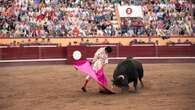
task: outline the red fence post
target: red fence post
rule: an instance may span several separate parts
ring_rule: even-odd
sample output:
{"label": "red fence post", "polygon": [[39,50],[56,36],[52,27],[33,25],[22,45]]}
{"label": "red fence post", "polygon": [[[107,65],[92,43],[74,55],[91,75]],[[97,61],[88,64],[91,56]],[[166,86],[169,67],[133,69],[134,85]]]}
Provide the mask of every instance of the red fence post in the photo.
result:
{"label": "red fence post", "polygon": [[0,48],[0,60],[2,60],[2,48]]}
{"label": "red fence post", "polygon": [[41,47],[37,47],[38,49],[38,59],[41,59],[42,57],[42,50],[41,52],[42,48]]}
{"label": "red fence post", "polygon": [[159,54],[158,50],[159,51],[158,47],[159,46],[155,45],[155,57],[159,57],[158,52]]}

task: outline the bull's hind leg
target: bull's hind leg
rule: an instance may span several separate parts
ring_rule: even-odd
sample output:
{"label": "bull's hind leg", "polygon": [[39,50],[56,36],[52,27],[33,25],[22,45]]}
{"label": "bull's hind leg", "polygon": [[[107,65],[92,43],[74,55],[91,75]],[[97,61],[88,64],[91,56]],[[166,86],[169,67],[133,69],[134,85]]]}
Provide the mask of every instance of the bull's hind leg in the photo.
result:
{"label": "bull's hind leg", "polygon": [[142,79],[143,78],[139,78],[139,80],[141,84],[141,88],[145,87],[144,86]]}
{"label": "bull's hind leg", "polygon": [[135,92],[137,92],[137,81],[138,83],[137,79],[135,79],[133,84],[134,86]]}

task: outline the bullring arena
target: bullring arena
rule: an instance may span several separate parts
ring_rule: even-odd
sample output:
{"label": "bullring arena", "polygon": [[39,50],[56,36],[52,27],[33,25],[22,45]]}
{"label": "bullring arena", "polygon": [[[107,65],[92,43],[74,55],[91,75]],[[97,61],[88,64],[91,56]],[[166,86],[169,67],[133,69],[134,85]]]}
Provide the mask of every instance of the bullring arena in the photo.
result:
{"label": "bullring arena", "polygon": [[195,77],[194,73],[195,69],[194,57],[194,46],[142,46],[113,46],[112,43],[113,53],[110,55],[109,60],[110,64],[105,66],[105,73],[109,80],[109,85],[111,85],[112,75],[117,63],[125,58],[125,56],[131,56],[143,62],[144,72],[144,76],[143,80],[145,87],[141,89],[139,84],[137,93],[134,93],[132,82],[128,93],[120,93],[111,95],[98,93],[98,89],[94,80],[88,86],[88,93],[83,93],[80,89],[84,80],[85,76],[78,71],[75,70],[72,65],[74,61],[71,54],[76,50],[80,50],[82,54],[82,59],[90,59],[96,49],[102,46],[97,45],[89,46],[82,46],[52,47],[17,47],[1,48],[1,64],[0,71],[1,69],[0,78],[0,106],[1,110],[40,110],[44,109],[53,110],[59,110],[63,109],[68,110],[73,110],[77,109],[82,110],[97,110],[101,109],[103,110],[112,109],[116,110],[120,109],[129,110],[171,110],[193,110],[195,106]]}
{"label": "bullring arena", "polygon": [[[195,22],[195,4],[194,0],[11,0],[4,0],[0,2],[0,110],[120,110],[195,110]],[[72,66],[76,61],[72,54],[76,51],[82,52],[79,60],[92,60],[96,51],[101,47],[105,47],[110,45],[112,52],[108,54],[108,64],[103,67],[108,80],[108,84],[111,88],[114,71],[118,63],[129,57],[139,60],[143,64],[144,74],[143,80],[144,88],[138,82],[138,92],[134,91],[133,83],[129,83],[130,89],[126,92],[117,92],[114,94],[106,94],[100,93],[96,82],[92,79],[87,87],[87,92],[83,92],[81,89],[86,77]]]}
{"label": "bullring arena", "polygon": [[[129,93],[123,93],[111,95],[102,94],[98,93],[95,82],[93,81],[89,84],[87,93],[83,93],[80,88],[84,80],[84,76],[77,71],[70,65],[41,65],[21,66],[1,67],[0,80],[0,110],[44,110],[42,109],[52,110],[111,110],[109,109],[116,110],[120,109],[127,110],[194,110],[195,104],[195,78],[194,71],[195,63],[162,63],[164,64],[158,63],[160,64],[144,64],[145,75],[143,79],[145,86],[143,89],[138,88],[138,93],[134,93],[132,83]],[[112,74],[116,64],[108,64],[105,69],[109,82],[112,78]]]}

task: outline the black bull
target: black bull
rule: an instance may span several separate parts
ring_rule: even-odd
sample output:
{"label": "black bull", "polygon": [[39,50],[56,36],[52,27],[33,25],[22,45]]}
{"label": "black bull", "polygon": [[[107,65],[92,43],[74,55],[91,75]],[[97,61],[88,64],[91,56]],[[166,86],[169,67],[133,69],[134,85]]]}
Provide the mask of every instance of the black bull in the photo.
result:
{"label": "black bull", "polygon": [[113,75],[113,85],[117,86],[118,87],[128,89],[129,87],[129,83],[133,82],[134,84],[135,91],[137,91],[137,88],[138,78],[143,88],[143,84],[142,80],[144,73],[143,67],[141,62],[138,61],[134,59],[129,58],[119,63],[116,68]]}

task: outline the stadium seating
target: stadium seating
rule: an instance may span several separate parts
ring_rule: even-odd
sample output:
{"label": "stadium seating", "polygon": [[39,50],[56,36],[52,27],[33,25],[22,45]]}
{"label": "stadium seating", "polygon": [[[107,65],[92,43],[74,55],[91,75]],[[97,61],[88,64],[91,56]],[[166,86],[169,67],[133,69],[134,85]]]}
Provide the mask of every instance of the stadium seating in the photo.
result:
{"label": "stadium seating", "polygon": [[[192,35],[193,29],[191,24],[190,9],[190,3],[185,0],[150,0],[150,2],[147,0],[131,0],[127,1],[119,0],[58,0],[14,0],[14,3],[10,0],[0,1],[0,37],[17,38],[31,38],[42,37],[44,38],[49,37],[53,38],[66,37],[74,37],[109,36],[116,36],[120,35],[125,36],[130,36],[134,35],[138,36],[147,35],[157,35],[161,37],[165,37],[175,35]],[[144,14],[144,19],[136,18],[121,18],[121,24],[119,24],[121,28],[117,27],[116,13],[115,13],[117,5],[138,5],[142,6]]]}

